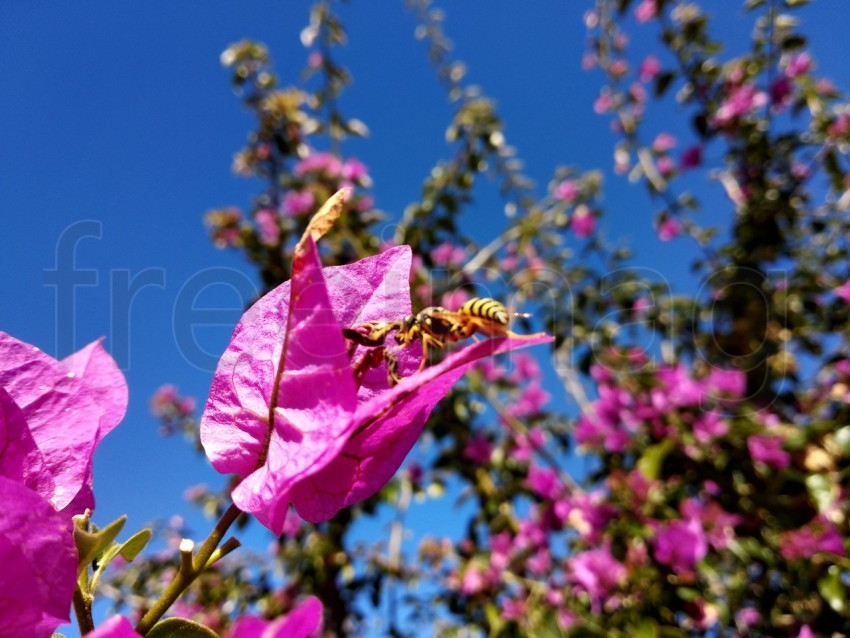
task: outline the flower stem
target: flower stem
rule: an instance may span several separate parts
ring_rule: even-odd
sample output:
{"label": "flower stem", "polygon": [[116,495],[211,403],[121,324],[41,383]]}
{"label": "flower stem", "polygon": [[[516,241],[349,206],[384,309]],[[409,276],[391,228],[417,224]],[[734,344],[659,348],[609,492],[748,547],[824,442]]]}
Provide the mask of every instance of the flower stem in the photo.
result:
{"label": "flower stem", "polygon": [[181,552],[181,561],[180,566],[173,579],[159,598],[137,624],[136,631],[144,636],[166,612],[177,599],[200,574],[203,570],[214,562],[210,560],[216,552],[216,560],[240,545],[236,539],[230,538],[222,547],[223,551],[215,552],[227,531],[241,512],[235,505],[231,504],[221,517],[211,532],[191,559],[187,559],[186,552]]}
{"label": "flower stem", "polygon": [[73,605],[77,622],[81,635],[87,634],[95,629],[92,612],[92,607],[93,597],[89,594],[83,592],[78,583],[73,596]]}

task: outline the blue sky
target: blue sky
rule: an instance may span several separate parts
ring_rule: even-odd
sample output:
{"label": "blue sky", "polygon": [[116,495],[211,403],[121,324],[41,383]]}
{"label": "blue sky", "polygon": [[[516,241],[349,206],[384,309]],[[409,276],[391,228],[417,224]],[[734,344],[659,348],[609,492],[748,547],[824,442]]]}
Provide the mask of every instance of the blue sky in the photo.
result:
{"label": "blue sky", "polygon": [[[214,250],[200,221],[205,211],[223,205],[246,205],[259,185],[230,174],[230,160],[254,123],[232,92],[218,55],[230,43],[246,37],[267,42],[284,85],[297,80],[306,56],[297,36],[307,21],[308,2],[249,2],[59,3],[37,0],[0,3],[0,79],[4,88],[0,108],[0,206],[4,223],[0,238],[0,329],[60,357],[104,334],[130,385],[130,408],[124,423],[100,446],[95,465],[96,519],[102,523],[128,512],[132,530],[151,519],[184,513],[202,534],[206,527],[181,495],[183,488],[201,482],[217,482],[214,473],[181,440],[162,440],[146,405],[152,391],[166,381],[203,400],[212,374],[210,363],[223,349],[245,301],[253,295],[254,272],[235,254]],[[542,195],[555,166],[572,164],[606,171],[606,232],[638,246],[637,263],[660,270],[679,285],[687,285],[681,264],[686,247],[655,242],[651,222],[654,206],[623,179],[610,174],[612,137],[607,120],[591,111],[602,77],[579,68],[586,35],[581,17],[589,2],[491,0],[486,3],[447,3],[446,29],[475,83],[496,100],[509,142],[517,147]],[[401,2],[354,2],[340,8],[350,43],[337,54],[355,78],[342,101],[343,112],[368,124],[371,135],[344,148],[370,166],[377,206],[394,219],[419,195],[421,185],[435,161],[450,154],[443,137],[452,109],[427,60],[424,44],[413,39],[414,19]],[[820,72],[845,87],[850,85],[844,32],[850,8],[839,0],[815,3],[803,13],[805,30],[815,36],[814,50]],[[56,288],[47,273],[70,248],[90,285],[78,288],[74,307],[57,318]],[[477,189],[475,206],[465,223],[486,241],[505,225],[495,186]],[[182,350],[173,325],[182,325],[187,306],[217,310],[214,325],[197,329],[196,338],[207,354]],[[751,29],[744,21],[723,20],[723,36],[741,41]],[[648,51],[650,30],[631,30],[636,49]],[[136,295],[125,294],[127,282],[135,282]]]}

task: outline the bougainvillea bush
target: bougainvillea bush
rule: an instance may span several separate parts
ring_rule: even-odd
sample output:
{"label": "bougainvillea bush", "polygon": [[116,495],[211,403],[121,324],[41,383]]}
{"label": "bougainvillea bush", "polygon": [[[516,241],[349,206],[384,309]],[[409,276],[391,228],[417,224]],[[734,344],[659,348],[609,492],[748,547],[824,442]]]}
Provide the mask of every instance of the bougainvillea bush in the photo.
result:
{"label": "bougainvillea bush", "polygon": [[[346,140],[365,136],[366,124],[343,113],[339,98],[352,81],[341,60],[348,35],[331,0],[314,3],[301,36],[308,62],[296,85],[277,77],[266,45],[248,39],[230,45],[220,59],[257,124],[233,162],[235,173],[259,179],[262,189],[245,207],[210,210],[204,218],[216,247],[239,252],[256,267],[266,293],[247,309],[219,363],[201,413],[169,383],[150,400],[166,434],[185,433],[229,481],[222,492],[196,488],[188,496],[216,521],[198,544],[177,534],[172,552],[144,553],[149,531],[119,538],[124,521],[93,523],[90,463],[93,448],[120,419],[127,401],[119,371],[97,344],[60,363],[7,336],[0,343],[0,414],[6,434],[0,464],[7,514],[0,526],[0,548],[15,579],[0,596],[0,635],[49,635],[73,606],[81,629],[95,636],[643,636],[837,636],[850,634],[847,476],[850,454],[850,265],[846,243],[850,226],[850,101],[822,75],[797,18],[807,11],[803,0],[747,0],[743,5],[659,0],[587,2],[584,68],[601,82],[592,110],[610,122],[615,138],[609,167],[554,167],[544,193],[524,174],[493,100],[470,84],[445,32],[446,15],[428,0],[406,3],[454,111],[446,132],[447,150],[401,215],[381,213],[367,164],[347,152]],[[639,267],[641,252],[612,243],[601,196],[607,170],[656,209],[645,221],[661,242],[678,242],[698,285],[675,292]],[[473,297],[499,298],[512,314],[510,332],[465,341],[459,311]],[[462,221],[476,188],[496,187],[505,199],[504,230],[492,236],[467,236]],[[440,537],[440,525],[412,529],[416,507],[448,501],[461,534]],[[258,556],[227,536],[251,525],[268,528],[271,548]],[[716,40],[716,20],[747,19],[752,37],[729,43]],[[90,606],[104,581],[116,612],[95,630]],[[423,350],[426,317],[439,340]],[[379,339],[369,337],[388,322],[399,322]],[[432,307],[412,323],[404,317]]]}

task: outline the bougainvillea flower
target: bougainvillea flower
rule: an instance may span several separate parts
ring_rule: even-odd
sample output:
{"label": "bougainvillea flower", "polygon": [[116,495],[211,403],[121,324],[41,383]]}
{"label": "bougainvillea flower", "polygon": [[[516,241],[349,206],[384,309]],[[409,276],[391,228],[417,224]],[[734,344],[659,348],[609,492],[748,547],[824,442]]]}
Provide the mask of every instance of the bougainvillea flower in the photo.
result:
{"label": "bougainvillea flower", "polygon": [[92,632],[86,634],[86,638],[141,638],[141,635],[136,632],[130,622],[122,616],[113,616],[98,627]]}
{"label": "bougainvillea flower", "polygon": [[747,446],[751,457],[755,462],[764,464],[780,471],[786,468],[790,462],[790,454],[783,449],[784,439],[780,436],[769,434],[750,435],[747,441]]}
{"label": "bougainvillea flower", "polygon": [[614,557],[609,547],[605,546],[573,555],[568,561],[570,579],[578,588],[583,590],[589,595],[594,613],[599,613],[602,607],[618,588],[627,575],[626,567]]}
{"label": "bougainvillea flower", "polygon": [[[41,352],[38,348],[0,332],[0,385],[20,410],[20,416],[12,410],[7,426],[20,429],[20,417],[24,421],[38,452],[24,451],[40,465],[38,486],[32,485],[33,476],[24,477],[24,483],[34,488],[57,509],[76,514],[95,505],[91,490],[92,455],[99,441],[121,421],[127,407],[127,387],[123,376],[111,356],[96,341],[61,362]],[[14,454],[22,453],[20,447]]]}
{"label": "bougainvillea flower", "polygon": [[[236,474],[243,479],[231,494],[235,504],[277,534],[281,532],[289,502],[293,502],[300,515],[313,522],[329,519],[340,509],[374,494],[394,473],[420,433],[428,414],[452,385],[477,359],[522,345],[544,342],[550,338],[487,340],[462,349],[440,363],[389,388],[385,364],[370,370],[356,382],[351,363],[363,357],[362,346],[350,353],[341,329],[366,321],[395,320],[410,314],[409,276],[412,257],[409,247],[398,247],[350,265],[322,269],[312,238],[295,255],[292,280],[271,291],[243,315],[217,368],[201,423],[201,440],[212,463],[219,472]],[[412,347],[398,351],[399,372],[405,377],[418,367],[422,348]]]}
{"label": "bougainvillea flower", "polygon": [[25,636],[36,638],[48,638],[56,627],[68,621],[77,571],[77,551],[74,543],[70,518],[55,511],[44,498],[21,483],[5,477],[0,477],[0,500],[3,504],[3,514],[0,518],[0,562],[3,566],[3,577],[0,581],[0,638],[18,638]]}
{"label": "bougainvillea flower", "polygon": [[309,597],[295,609],[284,617],[271,621],[252,616],[246,616],[239,619],[233,626],[228,634],[228,638],[307,638],[320,635],[322,624],[322,605],[316,597]]}
{"label": "bougainvillea flower", "polygon": [[55,484],[51,475],[46,469],[43,457],[30,431],[22,411],[7,392],[0,386],[0,451],[0,476],[16,481],[47,497],[55,492]]}
{"label": "bougainvillea flower", "polygon": [[705,533],[699,520],[693,518],[686,520],[676,520],[658,528],[653,542],[655,557],[658,562],[668,566],[676,572],[685,572],[693,570],[697,562],[704,558],[708,550],[708,543]]}
{"label": "bougainvillea flower", "polygon": [[399,385],[359,404],[353,422],[352,434],[342,450],[329,464],[297,485],[291,499],[299,514],[307,520],[315,522],[328,519],[341,509],[360,501],[378,492],[397,470],[421,433],[424,424],[434,407],[449,391],[454,383],[481,358],[506,352],[513,349],[551,341],[551,337],[543,335],[525,339],[492,339],[479,342],[451,354],[438,364],[403,380]]}
{"label": "bougainvillea flower", "polygon": [[796,530],[792,530],[782,534],[780,541],[780,552],[786,560],[809,560],[816,552],[830,552],[844,556],[843,538],[835,525],[825,517],[819,516],[808,524]]}

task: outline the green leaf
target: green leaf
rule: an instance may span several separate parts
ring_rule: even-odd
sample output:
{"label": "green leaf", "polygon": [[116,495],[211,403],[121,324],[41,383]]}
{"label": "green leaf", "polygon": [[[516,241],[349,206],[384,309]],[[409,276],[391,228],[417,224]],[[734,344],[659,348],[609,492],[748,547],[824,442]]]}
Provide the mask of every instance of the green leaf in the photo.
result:
{"label": "green leaf", "polygon": [[805,482],[807,488],[810,496],[816,505],[820,514],[828,511],[833,504],[835,499],[832,488],[832,485],[827,477],[821,474],[812,474],[806,477]]}
{"label": "green leaf", "polygon": [[688,602],[692,602],[698,598],[699,594],[697,590],[691,588],[685,587],[676,587],[676,592],[679,597],[683,600]]}
{"label": "green leaf", "polygon": [[843,614],[845,610],[845,599],[846,595],[841,582],[841,574],[839,569],[835,566],[831,566],[828,571],[828,574],[818,581],[818,589],[820,593],[833,610],[839,614]]}
{"label": "green leaf", "polygon": [[506,623],[502,618],[500,609],[493,604],[488,604],[485,608],[485,613],[491,628],[490,635],[498,635]]}
{"label": "green leaf", "polygon": [[607,632],[596,626],[585,622],[571,626],[567,633],[568,638],[605,638],[609,635]]}
{"label": "green leaf", "polygon": [[653,619],[644,619],[628,633],[636,638],[659,638],[660,634],[658,625]]}
{"label": "green leaf", "polygon": [[79,560],[79,568],[78,573],[82,572],[88,564],[92,562],[109,547],[120,532],[126,522],[127,516],[122,516],[106,526],[102,529],[95,531],[87,531],[75,526],[74,531],[74,538],[78,550]]}
{"label": "green leaf", "polygon": [[661,442],[647,447],[641,457],[637,462],[637,467],[648,479],[658,479],[661,471],[661,468],[666,457],[673,448],[673,441],[670,439],[666,439]]}
{"label": "green leaf", "polygon": [[179,618],[168,618],[157,623],[146,635],[147,638],[219,638],[219,635],[205,626],[190,620]]}
{"label": "green leaf", "polygon": [[152,530],[145,528],[135,534],[121,544],[118,551],[125,560],[132,561],[144,548],[150,540],[152,536]]}
{"label": "green leaf", "polygon": [[558,622],[557,615],[554,611],[549,611],[541,620],[528,630],[528,635],[534,638],[563,638],[565,635]]}
{"label": "green leaf", "polygon": [[152,535],[151,529],[142,529],[127,540],[120,544],[113,543],[99,558],[97,567],[94,572],[91,584],[92,591],[105,570],[115,557],[119,554],[128,561],[132,561],[146,545],[149,541]]}
{"label": "green leaf", "polygon": [[834,436],[835,438],[835,442],[841,449],[841,450],[845,455],[850,454],[850,426],[845,426],[836,431]]}

